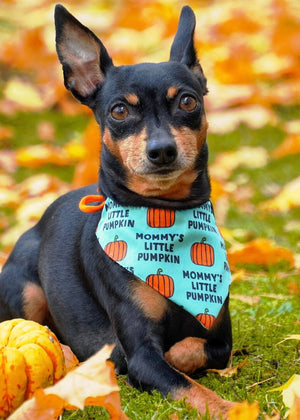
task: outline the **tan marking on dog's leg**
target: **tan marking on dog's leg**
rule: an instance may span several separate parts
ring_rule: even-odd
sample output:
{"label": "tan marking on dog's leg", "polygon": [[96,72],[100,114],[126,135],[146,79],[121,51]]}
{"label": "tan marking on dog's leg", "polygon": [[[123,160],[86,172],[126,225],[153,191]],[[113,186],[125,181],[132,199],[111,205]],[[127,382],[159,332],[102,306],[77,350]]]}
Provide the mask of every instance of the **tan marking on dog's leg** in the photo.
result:
{"label": "tan marking on dog's leg", "polygon": [[140,308],[146,316],[146,317],[158,322],[162,319],[166,311],[168,306],[166,298],[165,298],[145,283],[141,281],[135,281],[132,285],[133,296],[133,300]]}
{"label": "tan marking on dog's leg", "polygon": [[46,298],[43,289],[38,285],[34,283],[28,282],[24,288],[23,293],[23,310],[25,318],[42,324],[44,321],[48,312],[48,308]]}
{"label": "tan marking on dog's leg", "polygon": [[165,353],[165,357],[169,364],[176,368],[178,370],[187,374],[190,374],[194,372],[198,369],[204,367],[207,361],[207,356],[205,352],[204,347],[206,340],[201,338],[193,337],[187,337],[179,342],[175,344]]}
{"label": "tan marking on dog's leg", "polygon": [[190,383],[190,387],[186,388],[186,387],[179,388],[171,393],[171,397],[175,400],[180,400],[186,397],[186,402],[191,404],[191,406],[197,409],[200,414],[204,415],[208,409],[211,417],[218,419],[228,419],[228,413],[237,403],[225,400],[220,397],[214,392],[208,389],[194,381],[190,378],[186,376],[186,378]]}

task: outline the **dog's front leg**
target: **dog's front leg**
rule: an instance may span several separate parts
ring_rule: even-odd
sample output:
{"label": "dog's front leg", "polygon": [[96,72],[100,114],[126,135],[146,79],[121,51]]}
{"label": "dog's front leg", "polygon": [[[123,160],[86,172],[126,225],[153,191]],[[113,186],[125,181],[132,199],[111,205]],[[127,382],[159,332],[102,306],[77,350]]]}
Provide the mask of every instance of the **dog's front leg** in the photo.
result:
{"label": "dog's front leg", "polygon": [[130,302],[117,301],[111,306],[114,326],[116,333],[126,355],[129,379],[136,386],[148,391],[156,389],[165,396],[170,395],[174,399],[178,400],[186,397],[188,402],[202,414],[208,409],[211,414],[225,418],[233,403],[221,399],[218,395],[202,386],[174,368],[166,361],[163,351],[163,321],[169,308],[167,300],[141,281],[132,281],[130,289],[129,298]]}

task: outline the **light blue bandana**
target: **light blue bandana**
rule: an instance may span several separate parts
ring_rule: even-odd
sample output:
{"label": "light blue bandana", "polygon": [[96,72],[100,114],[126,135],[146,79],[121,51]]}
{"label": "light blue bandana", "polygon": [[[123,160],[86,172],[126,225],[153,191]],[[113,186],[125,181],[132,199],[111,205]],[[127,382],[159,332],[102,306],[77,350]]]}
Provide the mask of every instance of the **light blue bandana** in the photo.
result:
{"label": "light blue bandana", "polygon": [[99,242],[104,251],[115,261],[138,277],[166,297],[170,299],[198,318],[201,323],[207,328],[211,326],[213,321],[217,316],[228,294],[231,280],[230,272],[226,256],[224,241],[217,228],[210,201],[196,208],[185,210],[171,210],[142,207],[122,207],[107,197],[96,233]]}

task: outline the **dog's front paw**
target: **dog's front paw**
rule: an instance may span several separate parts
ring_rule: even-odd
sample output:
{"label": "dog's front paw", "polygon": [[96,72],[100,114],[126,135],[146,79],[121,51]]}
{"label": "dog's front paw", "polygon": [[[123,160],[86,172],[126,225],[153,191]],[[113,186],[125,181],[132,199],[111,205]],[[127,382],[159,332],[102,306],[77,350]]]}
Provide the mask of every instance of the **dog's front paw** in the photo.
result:
{"label": "dog's front paw", "polygon": [[197,370],[204,367],[207,360],[207,357],[205,353],[204,347],[206,340],[201,338],[193,337],[188,337],[173,345],[165,354],[165,358],[169,364],[178,370],[182,372],[187,374],[191,374]]}

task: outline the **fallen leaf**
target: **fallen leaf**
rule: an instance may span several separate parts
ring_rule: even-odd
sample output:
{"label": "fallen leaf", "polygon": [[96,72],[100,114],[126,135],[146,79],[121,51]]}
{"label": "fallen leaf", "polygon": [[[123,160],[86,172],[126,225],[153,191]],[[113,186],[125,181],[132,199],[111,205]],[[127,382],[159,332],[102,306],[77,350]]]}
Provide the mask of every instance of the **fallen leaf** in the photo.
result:
{"label": "fallen leaf", "polygon": [[64,149],[47,144],[39,144],[31,146],[20,148],[16,151],[16,157],[18,165],[23,166],[29,168],[37,168],[47,164],[61,165],[62,166],[72,163],[68,155]]}
{"label": "fallen leaf", "polygon": [[90,404],[104,406],[111,413],[111,419],[127,419],[126,415],[122,412],[120,403],[119,390],[114,372],[113,364],[107,360],[110,356],[113,346],[104,346],[102,349],[84,363],[70,372],[54,386],[38,391],[33,398],[27,401],[16,411],[9,417],[9,420],[45,420],[56,419],[62,412],[64,408],[78,408],[83,409],[86,404]]}
{"label": "fallen leaf", "polygon": [[16,156],[15,151],[9,150],[1,150],[0,157],[0,167],[4,170],[9,173],[13,173],[16,171],[17,167]]}
{"label": "fallen leaf", "polygon": [[300,153],[300,135],[298,134],[289,134],[279,146],[272,152],[272,156],[276,158],[280,158],[291,154],[296,154]]}
{"label": "fallen leaf", "polygon": [[93,117],[89,122],[83,134],[81,145],[84,147],[85,153],[82,160],[76,166],[73,181],[73,187],[77,188],[96,182],[98,179],[98,174],[100,162],[100,147],[101,147],[99,126]]}
{"label": "fallen leaf", "polygon": [[262,147],[252,147],[244,146],[235,151],[230,151],[221,153],[217,156],[215,160],[210,166],[210,172],[213,177],[219,180],[227,180],[235,169],[241,166],[255,169],[264,167],[267,163],[269,159],[268,153],[266,149]]}
{"label": "fallen leaf", "polygon": [[229,133],[237,129],[239,125],[243,123],[247,125],[253,129],[258,129],[263,127],[268,124],[276,124],[276,117],[274,113],[266,108],[262,106],[258,105],[251,105],[251,106],[235,108],[234,109],[224,110],[217,112],[212,112],[208,113],[209,128],[209,132],[216,134],[224,134]]}
{"label": "fallen leaf", "polygon": [[250,305],[255,305],[259,303],[260,301],[260,297],[254,296],[249,296],[237,294],[230,294],[230,299],[233,299],[238,300],[244,303],[246,303]]}
{"label": "fallen leaf", "polygon": [[47,121],[43,121],[38,124],[37,129],[38,135],[41,140],[46,141],[50,141],[54,140],[55,133],[55,129],[53,124],[51,122]]}
{"label": "fallen leaf", "polygon": [[281,341],[278,343],[276,344],[280,344],[285,341],[290,340],[298,340],[299,342],[300,338],[300,334],[292,334],[286,337]]}
{"label": "fallen leaf", "polygon": [[279,387],[269,390],[269,392],[280,391],[282,392],[283,401],[286,407],[291,408],[295,401],[295,397],[300,398],[300,375],[296,374],[293,374],[286,383]]}
{"label": "fallen leaf", "polygon": [[211,372],[216,373],[220,376],[223,377],[231,377],[237,374],[239,369],[240,369],[247,364],[248,359],[247,357],[244,361],[237,365],[233,367],[226,368],[221,370],[215,369],[208,369],[207,372]]}
{"label": "fallen leaf", "polygon": [[0,140],[7,139],[11,138],[13,135],[13,129],[10,127],[0,126]]}
{"label": "fallen leaf", "polygon": [[62,344],[60,344],[63,352],[65,361],[65,365],[66,373],[67,373],[72,370],[79,365],[79,362],[75,354],[74,354],[69,346]]}
{"label": "fallen leaf", "polygon": [[50,193],[45,193],[41,196],[37,196],[30,198],[28,198],[21,203],[18,207],[15,213],[15,217],[17,221],[21,223],[25,223],[26,221],[30,221],[35,222],[39,220],[48,206],[49,206],[60,196],[59,192],[48,192]]}
{"label": "fallen leaf", "polygon": [[232,282],[237,281],[243,280],[243,279],[247,278],[247,274],[246,270],[242,269],[241,269],[239,270],[238,270],[234,273],[232,273],[231,280]]}
{"label": "fallen leaf", "polygon": [[299,283],[297,282],[289,282],[287,286],[288,290],[289,293],[292,294],[298,295],[300,294],[300,290]]}
{"label": "fallen leaf", "polygon": [[237,264],[256,264],[267,265],[275,264],[281,261],[287,261],[292,268],[294,265],[294,255],[292,251],[286,248],[278,246],[272,241],[266,238],[258,238],[244,244],[236,244],[229,248],[228,253],[228,260],[230,265],[234,266]]}
{"label": "fallen leaf", "polygon": [[265,211],[286,212],[291,209],[300,206],[300,177],[297,177],[286,184],[281,190],[278,195],[274,197],[274,198],[260,204],[259,208]]}
{"label": "fallen leaf", "polygon": [[244,401],[244,402],[236,404],[229,412],[228,415],[229,420],[255,420],[258,418],[259,414],[259,407],[258,402],[254,401],[251,405],[248,401]]}
{"label": "fallen leaf", "polygon": [[0,207],[13,208],[15,208],[19,202],[19,196],[16,191],[14,191],[8,188],[1,188],[0,186]]}
{"label": "fallen leaf", "polygon": [[44,108],[44,102],[42,97],[40,93],[35,86],[29,83],[21,81],[20,79],[14,78],[9,81],[6,85],[4,91],[4,98],[13,102],[17,103],[20,109],[25,110],[38,110]]}
{"label": "fallen leaf", "polygon": [[296,395],[295,395],[293,404],[289,412],[288,420],[299,420],[300,406],[300,396]]}

